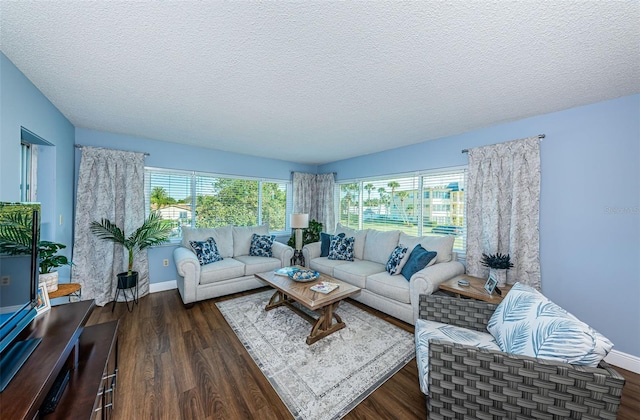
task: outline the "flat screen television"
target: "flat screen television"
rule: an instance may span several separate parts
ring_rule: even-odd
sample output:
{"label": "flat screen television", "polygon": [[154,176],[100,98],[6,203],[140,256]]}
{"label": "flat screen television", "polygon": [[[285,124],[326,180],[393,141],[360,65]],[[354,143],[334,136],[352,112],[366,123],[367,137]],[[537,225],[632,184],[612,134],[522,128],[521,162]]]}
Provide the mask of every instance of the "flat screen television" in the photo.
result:
{"label": "flat screen television", "polygon": [[14,203],[0,202],[0,393],[4,390],[10,381],[40,342],[40,338],[19,339],[20,332],[29,325],[36,315],[38,280],[38,246],[40,225],[39,221],[40,203]]}

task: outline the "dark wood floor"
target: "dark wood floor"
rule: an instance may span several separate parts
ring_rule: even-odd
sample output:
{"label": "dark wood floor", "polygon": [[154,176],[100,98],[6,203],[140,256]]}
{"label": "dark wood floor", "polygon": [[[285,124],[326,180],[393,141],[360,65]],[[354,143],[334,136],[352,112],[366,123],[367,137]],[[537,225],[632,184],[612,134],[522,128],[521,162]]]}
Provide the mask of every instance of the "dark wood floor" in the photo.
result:
{"label": "dark wood floor", "polygon": [[[118,304],[112,314],[110,304],[94,311],[87,325],[119,319],[120,363],[114,419],[290,419],[292,416],[235,335],[215,305],[216,302],[238,296],[234,295],[197,303],[190,309],[185,309],[176,290],[172,290],[145,296],[130,314],[123,303]],[[414,359],[347,415],[344,419],[426,419],[425,396],[419,390],[416,364]],[[620,369],[627,380],[618,419],[638,419],[640,411],[640,375]],[[409,331],[414,331],[412,326],[396,320],[356,302],[351,302]]]}

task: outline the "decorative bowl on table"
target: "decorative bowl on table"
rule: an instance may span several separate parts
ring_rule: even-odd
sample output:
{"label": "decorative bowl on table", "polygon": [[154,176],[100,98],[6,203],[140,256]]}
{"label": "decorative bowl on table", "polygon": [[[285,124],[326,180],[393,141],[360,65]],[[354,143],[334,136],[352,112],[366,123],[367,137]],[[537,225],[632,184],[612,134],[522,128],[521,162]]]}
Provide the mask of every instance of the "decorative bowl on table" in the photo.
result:
{"label": "decorative bowl on table", "polygon": [[314,280],[318,278],[321,274],[316,271],[305,269],[301,269],[290,273],[288,275],[292,280],[300,282],[309,282]]}

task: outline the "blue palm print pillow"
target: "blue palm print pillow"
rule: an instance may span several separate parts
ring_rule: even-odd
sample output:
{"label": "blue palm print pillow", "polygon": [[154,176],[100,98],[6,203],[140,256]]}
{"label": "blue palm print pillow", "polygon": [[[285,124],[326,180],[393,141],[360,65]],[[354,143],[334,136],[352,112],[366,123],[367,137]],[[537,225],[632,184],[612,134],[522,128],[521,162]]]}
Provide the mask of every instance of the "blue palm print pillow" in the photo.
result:
{"label": "blue palm print pillow", "polygon": [[489,322],[487,328],[504,352],[565,362],[573,364],[596,367],[614,346],[607,338],[547,298],[535,289],[517,282],[496,309]]}
{"label": "blue palm print pillow", "polygon": [[386,265],[386,270],[389,274],[394,275],[400,274],[399,268],[402,261],[407,252],[408,248],[403,246],[402,244],[398,244],[395,248],[390,255]]}
{"label": "blue palm print pillow", "polygon": [[337,236],[332,236],[330,244],[328,259],[331,260],[339,260],[354,261],[354,237],[349,237],[349,238]]}
{"label": "blue palm print pillow", "polygon": [[219,253],[215,240],[211,237],[204,241],[201,242],[197,241],[190,241],[190,245],[194,250],[201,266],[223,260]]}
{"label": "blue palm print pillow", "polygon": [[250,256],[271,257],[273,256],[272,251],[272,246],[275,239],[275,235],[261,235],[253,234],[252,237],[249,254]]}

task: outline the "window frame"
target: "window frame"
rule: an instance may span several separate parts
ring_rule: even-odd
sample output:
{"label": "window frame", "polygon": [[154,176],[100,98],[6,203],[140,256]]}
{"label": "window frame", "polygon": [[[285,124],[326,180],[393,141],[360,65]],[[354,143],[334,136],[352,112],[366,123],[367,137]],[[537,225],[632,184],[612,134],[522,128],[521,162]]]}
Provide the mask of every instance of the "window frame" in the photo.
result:
{"label": "window frame", "polygon": [[[152,190],[155,185],[151,185],[151,181],[148,176],[153,173],[169,176],[174,175],[177,177],[186,177],[189,183],[187,196],[191,196],[190,210],[181,210],[187,211],[190,221],[189,226],[193,228],[197,228],[196,202],[196,198],[198,194],[197,182],[198,178],[212,178],[242,180],[252,181],[258,183],[258,193],[257,202],[258,210],[257,221],[258,225],[263,224],[263,183],[274,183],[286,186],[285,222],[285,226],[284,230],[270,230],[270,234],[278,235],[291,235],[291,230],[289,223],[289,216],[292,211],[292,181],[272,178],[242,176],[238,175],[221,174],[213,172],[195,171],[145,166],[144,170],[145,176],[144,186],[145,200],[145,213],[148,215],[151,211],[151,203],[150,198]],[[182,235],[171,239],[170,243],[176,243],[182,240]]]}
{"label": "window frame", "polygon": [[[429,177],[436,179],[440,177],[445,178],[449,176],[462,176],[463,187],[460,192],[466,191],[468,182],[468,165],[425,170],[405,173],[389,174],[363,178],[341,180],[336,182],[335,191],[335,211],[337,223],[342,223],[341,202],[342,185],[355,184],[359,189],[359,202],[357,206],[352,203],[351,208],[359,207],[358,226],[350,226],[353,228],[362,229],[365,222],[363,210],[363,204],[366,198],[366,192],[364,186],[369,183],[378,182],[389,182],[414,177],[413,183],[416,187],[416,193],[410,193],[411,199],[418,208],[413,210],[417,213],[411,217],[417,219],[417,236],[423,236],[425,232],[425,223],[424,212],[427,207],[432,206],[429,210],[441,213],[447,212],[447,216],[438,215],[438,220],[442,221],[446,218],[452,219],[460,216],[458,212],[454,213],[453,199],[459,204],[459,199],[450,192],[428,190]],[[466,193],[462,201],[463,211],[462,216],[465,222],[460,226],[462,233],[457,238],[456,243],[462,242],[462,247],[454,245],[454,251],[462,256],[466,254],[466,232],[467,227],[466,198]],[[438,221],[438,225],[445,224]],[[449,198],[445,198],[448,194]]]}

